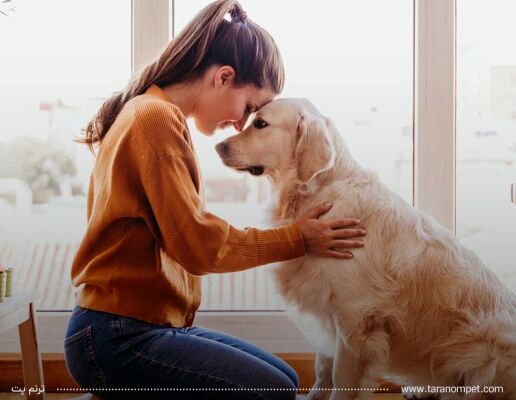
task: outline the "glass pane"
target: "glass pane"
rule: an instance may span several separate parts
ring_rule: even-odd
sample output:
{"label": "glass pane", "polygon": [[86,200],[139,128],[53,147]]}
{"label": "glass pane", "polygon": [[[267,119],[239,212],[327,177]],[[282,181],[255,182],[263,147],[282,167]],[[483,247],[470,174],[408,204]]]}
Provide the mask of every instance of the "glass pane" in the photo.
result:
{"label": "glass pane", "polygon": [[86,227],[86,194],[94,159],[86,146],[73,142],[105,98],[126,85],[131,73],[131,0],[112,0],[108,2],[100,0],[77,1],[57,0],[26,0],[16,2],[16,10],[8,17],[0,14],[1,57],[0,70],[0,263],[14,270],[14,291],[38,288],[41,294],[38,307],[45,310],[70,309],[75,304],[70,278],[71,262]]}
{"label": "glass pane", "polygon": [[516,204],[511,204],[510,185],[516,181],[516,54],[514,50],[516,3],[510,0],[496,0],[488,2],[480,0],[460,0],[458,4],[457,39],[458,88],[457,103],[457,235],[465,245],[474,250],[489,267],[502,277],[505,283],[516,290],[516,249],[515,245],[516,231]]}
{"label": "glass pane", "polygon": [[[279,46],[286,68],[286,87],[280,97],[304,97],[309,99],[327,116],[335,122],[355,158],[363,165],[379,173],[381,180],[412,204],[412,140],[413,2],[409,0],[373,0],[319,1],[316,5],[311,1],[242,0],[241,3],[250,18],[269,31]],[[266,181],[235,172],[223,166],[212,146],[235,132],[229,129],[210,138],[196,132],[193,123],[190,127],[199,156],[207,191],[207,208],[237,226],[264,226],[262,220],[269,189]],[[257,268],[242,273],[211,276],[204,280],[202,309],[281,309],[282,305],[274,291],[266,268]],[[177,33],[209,0],[175,0],[175,27]]]}

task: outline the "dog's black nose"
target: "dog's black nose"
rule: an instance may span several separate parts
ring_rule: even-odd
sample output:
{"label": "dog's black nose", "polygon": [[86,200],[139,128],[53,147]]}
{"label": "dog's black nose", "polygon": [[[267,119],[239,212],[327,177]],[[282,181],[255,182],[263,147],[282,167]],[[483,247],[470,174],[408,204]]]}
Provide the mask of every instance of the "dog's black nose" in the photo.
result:
{"label": "dog's black nose", "polygon": [[219,143],[215,146],[215,148],[217,152],[220,156],[226,156],[229,151],[229,145],[224,141]]}

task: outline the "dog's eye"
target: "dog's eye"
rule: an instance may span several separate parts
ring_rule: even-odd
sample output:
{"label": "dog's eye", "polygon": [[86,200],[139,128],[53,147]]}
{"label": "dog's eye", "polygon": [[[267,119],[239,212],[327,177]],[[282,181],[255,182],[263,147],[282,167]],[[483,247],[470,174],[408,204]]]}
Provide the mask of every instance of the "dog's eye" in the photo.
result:
{"label": "dog's eye", "polygon": [[253,122],[253,126],[258,129],[262,129],[269,125],[261,118],[256,118]]}

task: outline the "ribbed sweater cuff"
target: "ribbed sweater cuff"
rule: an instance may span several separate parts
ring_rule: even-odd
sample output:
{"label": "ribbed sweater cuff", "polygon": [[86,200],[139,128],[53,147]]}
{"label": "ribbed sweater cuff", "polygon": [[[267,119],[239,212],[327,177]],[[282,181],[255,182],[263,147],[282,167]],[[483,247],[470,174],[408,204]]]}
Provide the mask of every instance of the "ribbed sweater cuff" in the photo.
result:
{"label": "ribbed sweater cuff", "polygon": [[304,255],[306,250],[305,249],[304,239],[301,231],[297,224],[293,224],[276,228],[268,230],[272,237],[276,236],[278,241],[270,240],[266,243],[262,243],[260,247],[260,255],[261,257],[260,264],[266,264],[274,262],[284,261],[300,257]]}

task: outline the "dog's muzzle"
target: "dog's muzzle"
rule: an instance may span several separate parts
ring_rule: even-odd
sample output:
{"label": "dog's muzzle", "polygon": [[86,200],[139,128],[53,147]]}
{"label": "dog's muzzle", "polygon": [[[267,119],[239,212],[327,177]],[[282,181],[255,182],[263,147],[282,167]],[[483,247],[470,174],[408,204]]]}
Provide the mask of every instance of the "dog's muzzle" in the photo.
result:
{"label": "dog's muzzle", "polygon": [[215,146],[215,148],[220,157],[224,157],[228,155],[229,151],[229,145],[224,141],[219,143]]}
{"label": "dog's muzzle", "polygon": [[239,171],[246,171],[250,173],[255,176],[261,176],[264,172],[264,167],[260,165],[253,165],[242,167],[235,166],[228,162],[228,158],[230,155],[230,146],[224,141],[217,144],[215,148],[225,165],[230,167]]}

